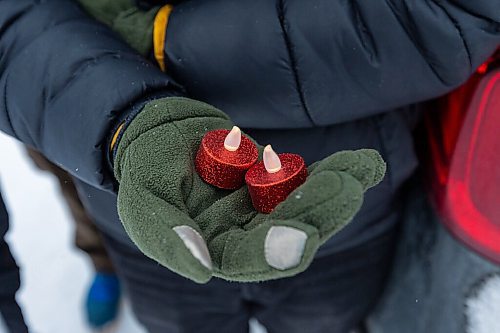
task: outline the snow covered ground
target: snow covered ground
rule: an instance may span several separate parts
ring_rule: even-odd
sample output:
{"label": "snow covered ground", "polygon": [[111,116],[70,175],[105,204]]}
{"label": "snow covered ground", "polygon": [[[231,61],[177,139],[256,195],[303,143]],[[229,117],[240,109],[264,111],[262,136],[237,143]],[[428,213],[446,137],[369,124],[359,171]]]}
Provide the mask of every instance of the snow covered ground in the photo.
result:
{"label": "snow covered ground", "polygon": [[[18,294],[18,300],[22,307],[29,327],[34,333],[87,333],[92,332],[85,324],[83,313],[83,302],[92,274],[90,261],[73,246],[73,228],[68,210],[64,204],[56,183],[53,177],[36,169],[26,155],[22,145],[13,139],[0,133],[0,187],[10,215],[10,230],[6,238],[21,269],[22,288]],[[119,323],[113,327],[113,333],[145,333],[131,314],[130,307],[125,300]],[[254,333],[264,332],[256,322],[251,322]],[[0,326],[0,333],[4,333]]]}
{"label": "snow covered ground", "polygon": [[[64,205],[55,180],[50,175],[38,171],[27,158],[22,146],[14,140],[0,133],[0,184],[11,218],[11,228],[7,238],[21,271],[22,287],[17,296],[30,328],[36,333],[86,333],[91,331],[85,324],[83,314],[83,302],[86,290],[91,278],[91,265],[88,259],[73,246],[73,226],[70,220],[69,212]],[[124,310],[115,332],[120,333],[140,333],[144,332],[131,315],[128,304],[123,305]]]}

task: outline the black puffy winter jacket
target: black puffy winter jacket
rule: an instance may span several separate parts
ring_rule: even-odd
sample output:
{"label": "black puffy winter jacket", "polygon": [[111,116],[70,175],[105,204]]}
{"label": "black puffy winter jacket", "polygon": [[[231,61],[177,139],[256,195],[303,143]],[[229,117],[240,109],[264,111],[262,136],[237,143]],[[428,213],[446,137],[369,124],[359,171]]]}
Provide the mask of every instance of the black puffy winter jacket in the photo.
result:
{"label": "black puffy winter jacket", "polygon": [[391,227],[397,219],[397,192],[404,181],[410,177],[417,165],[412,142],[411,131],[416,114],[414,104],[445,93],[464,81],[500,45],[500,0],[274,0],[209,0],[177,1],[169,20],[165,48],[167,74],[133,51],[112,32],[86,15],[75,2],[64,0],[0,0],[0,129],[34,147],[84,181],[100,188],[111,189],[112,177],[104,161],[106,141],[117,118],[127,113],[135,102],[150,95],[171,93],[176,87],[171,78],[182,86],[181,93],[217,106],[230,115],[234,121],[262,143],[271,142],[280,151],[291,151],[302,154],[309,163],[343,149],[370,147],[379,150],[388,163],[388,173],[384,182],[368,193],[362,210],[353,223],[331,240],[326,248],[339,250],[373,238]]}

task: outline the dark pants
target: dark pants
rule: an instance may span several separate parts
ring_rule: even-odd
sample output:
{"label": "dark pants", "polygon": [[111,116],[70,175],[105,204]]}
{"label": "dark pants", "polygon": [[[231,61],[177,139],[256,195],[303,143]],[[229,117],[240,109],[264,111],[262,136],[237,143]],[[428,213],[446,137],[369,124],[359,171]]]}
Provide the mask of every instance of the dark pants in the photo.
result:
{"label": "dark pants", "polygon": [[28,332],[27,328],[24,322],[23,316],[21,311],[15,300],[15,294],[19,288],[20,284],[19,270],[11,254],[8,246],[4,239],[4,238],[9,226],[8,215],[1,196],[0,197],[0,327],[4,324],[9,331],[7,332],[18,333],[23,333]]}
{"label": "dark pants", "polygon": [[248,332],[248,322],[251,317],[258,319],[267,329],[269,333],[295,333],[313,332],[345,333],[360,325],[377,301],[383,289],[387,274],[391,265],[395,240],[395,232],[390,232],[360,247],[344,252],[316,259],[308,270],[294,277],[260,283],[232,283],[215,278],[205,285],[196,284],[169,271],[130,247],[125,246],[111,238],[107,238],[110,255],[130,297],[133,309],[140,322],[152,333],[203,332],[212,333],[231,333]]}

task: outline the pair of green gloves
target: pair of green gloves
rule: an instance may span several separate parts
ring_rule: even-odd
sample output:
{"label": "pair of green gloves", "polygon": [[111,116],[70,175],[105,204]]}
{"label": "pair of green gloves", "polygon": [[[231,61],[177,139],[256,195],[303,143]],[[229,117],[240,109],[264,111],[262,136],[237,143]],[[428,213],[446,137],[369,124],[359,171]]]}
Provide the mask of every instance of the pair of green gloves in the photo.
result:
{"label": "pair of green gloves", "polygon": [[[337,153],[309,167],[309,178],[270,214],[259,214],[253,207],[246,186],[235,191],[221,190],[204,182],[195,171],[194,160],[203,135],[212,129],[232,128],[233,124],[224,113],[207,104],[184,98],[171,97],[149,102],[135,118],[125,127],[118,143],[114,160],[114,172],[119,183],[118,211],[127,233],[143,253],[177,273],[199,283],[205,283],[214,276],[233,281],[260,281],[295,275],[308,267],[320,245],[350,222],[362,204],[364,192],[382,180],[385,172],[385,163],[375,150],[346,151]],[[143,38],[149,32],[157,8],[145,13],[133,6],[131,0],[80,0],[89,13],[118,31],[133,47],[146,54],[152,38]]]}
{"label": "pair of green gloves", "polygon": [[115,176],[119,183],[118,200],[118,211],[127,233],[143,253],[181,275],[200,283],[205,283],[213,276],[234,281],[260,281],[295,275],[308,267],[320,245],[350,222],[362,205],[364,192],[381,181],[385,172],[385,163],[375,150],[342,151],[310,166],[307,181],[293,192],[269,214],[261,214],[254,209],[246,186],[234,191],[220,189],[206,183],[196,173],[194,162],[202,137],[207,131],[223,128],[229,129],[234,125],[224,113],[207,104],[185,98],[172,97],[150,101],[125,129],[118,144],[114,162]]}

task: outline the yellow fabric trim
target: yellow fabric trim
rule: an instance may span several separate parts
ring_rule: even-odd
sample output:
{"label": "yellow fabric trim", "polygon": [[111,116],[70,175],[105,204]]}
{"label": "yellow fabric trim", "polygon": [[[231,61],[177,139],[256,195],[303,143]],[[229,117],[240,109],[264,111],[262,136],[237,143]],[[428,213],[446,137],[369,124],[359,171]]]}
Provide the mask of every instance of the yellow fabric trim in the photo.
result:
{"label": "yellow fabric trim", "polygon": [[115,145],[117,141],[118,137],[122,130],[125,124],[125,122],[123,122],[118,128],[114,134],[111,141],[110,147],[110,151],[113,151]]}
{"label": "yellow fabric trim", "polygon": [[162,7],[155,16],[153,30],[153,36],[154,56],[158,63],[161,70],[165,71],[164,51],[164,47],[166,38],[166,32],[169,16],[174,6],[168,4]]}

